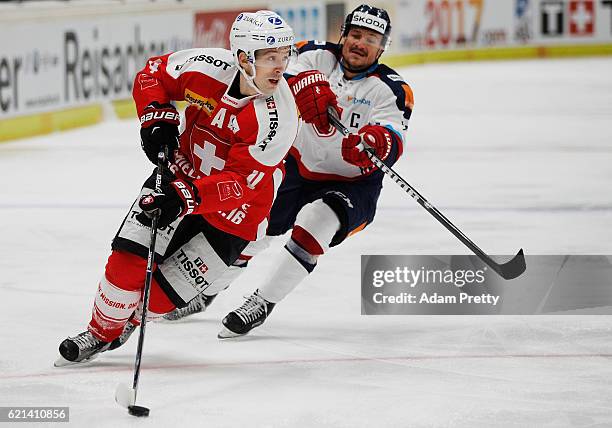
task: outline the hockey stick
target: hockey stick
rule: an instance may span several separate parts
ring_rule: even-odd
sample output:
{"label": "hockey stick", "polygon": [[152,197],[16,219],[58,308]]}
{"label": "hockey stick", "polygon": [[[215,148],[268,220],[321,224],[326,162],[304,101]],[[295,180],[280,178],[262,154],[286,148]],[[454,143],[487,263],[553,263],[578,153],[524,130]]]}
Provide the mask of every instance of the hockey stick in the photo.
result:
{"label": "hockey stick", "polygon": [[[522,248],[509,262],[501,264],[496,262],[482,250],[452,223],[436,208],[432,205],[415,189],[390,167],[384,164],[382,160],[376,156],[374,149],[369,146],[362,140],[365,152],[374,165],[387,175],[403,189],[434,217],[485,263],[506,280],[513,279],[521,275],[526,270],[526,264]],[[330,109],[328,116],[332,125],[345,136],[350,133],[346,127],[341,123],[334,111]]]}
{"label": "hockey stick", "polygon": [[[134,416],[148,416],[150,411],[147,407],[135,405],[138,387],[146,324],[150,291],[152,279],[152,273],[157,232],[157,226],[159,218],[159,211],[156,211],[153,216],[151,224],[150,243],[148,253],[145,282],[144,286],[139,336],[135,361],[133,384],[131,388],[125,384],[119,384],[116,390],[115,397],[116,402],[122,406],[128,408],[128,413]],[[160,151],[158,155],[158,161],[155,185],[155,191],[161,193],[162,172],[167,156],[164,151]]]}

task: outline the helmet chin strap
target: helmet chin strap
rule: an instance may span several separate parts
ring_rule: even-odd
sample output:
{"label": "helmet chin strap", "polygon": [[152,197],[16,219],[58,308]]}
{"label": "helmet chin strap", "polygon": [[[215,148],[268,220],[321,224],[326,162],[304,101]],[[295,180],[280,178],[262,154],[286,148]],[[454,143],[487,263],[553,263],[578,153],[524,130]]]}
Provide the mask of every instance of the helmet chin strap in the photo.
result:
{"label": "helmet chin strap", "polygon": [[256,74],[255,64],[254,61],[252,65],[253,69],[253,74],[251,77],[244,68],[239,64],[238,63],[238,68],[243,77],[244,77],[246,82],[249,87],[256,91],[256,93],[260,95],[264,95],[263,92],[259,89],[254,81]]}

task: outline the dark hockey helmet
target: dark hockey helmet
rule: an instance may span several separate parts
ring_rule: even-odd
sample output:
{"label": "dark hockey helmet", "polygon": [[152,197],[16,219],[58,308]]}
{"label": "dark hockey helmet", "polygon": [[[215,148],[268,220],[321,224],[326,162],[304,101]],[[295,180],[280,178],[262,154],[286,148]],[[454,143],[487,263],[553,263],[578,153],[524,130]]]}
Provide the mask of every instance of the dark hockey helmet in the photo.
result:
{"label": "dark hockey helmet", "polygon": [[341,37],[346,37],[351,27],[355,26],[365,28],[379,33],[383,35],[382,44],[383,51],[387,49],[391,40],[390,34],[391,30],[391,22],[388,13],[384,9],[362,4],[347,15],[341,30]]}

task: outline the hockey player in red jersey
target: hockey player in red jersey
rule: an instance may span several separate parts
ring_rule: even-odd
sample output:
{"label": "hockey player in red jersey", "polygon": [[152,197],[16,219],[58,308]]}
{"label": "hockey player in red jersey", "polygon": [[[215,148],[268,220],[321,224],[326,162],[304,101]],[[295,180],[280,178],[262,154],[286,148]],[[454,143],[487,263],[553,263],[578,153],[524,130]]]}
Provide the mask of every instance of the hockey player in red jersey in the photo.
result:
{"label": "hockey player in red jersey", "polygon": [[[314,270],[319,257],[351,235],[363,229],[373,221],[384,174],[373,165],[359,144],[363,140],[375,149],[377,156],[390,166],[401,156],[413,104],[412,90],[401,76],[377,61],[390,42],[390,20],[386,10],[361,4],[346,17],[339,44],[311,41],[298,44],[301,56],[287,68],[288,80],[303,119],[310,124],[302,127],[286,161],[287,173],[273,206],[267,234],[275,237],[291,230],[291,236],[275,268],[243,305],[226,316],[219,337],[223,338],[244,335],[264,321],[274,306],[284,298]],[[251,257],[266,247],[269,240],[265,239],[249,245],[235,264],[215,284],[187,306],[167,314],[166,319],[175,319],[203,310],[214,294],[228,286],[238,275]],[[328,124],[328,107],[341,114],[341,119],[352,134],[345,138]]]}
{"label": "hockey player in red jersey", "polygon": [[[63,361],[78,362],[92,358],[103,351],[120,346],[138,324],[138,309],[143,288],[152,214],[159,211],[158,235],[148,313],[151,320],[185,305],[223,274],[234,262],[249,242],[265,236],[270,208],[283,176],[282,163],[298,132],[298,113],[294,98],[283,76],[295,41],[292,29],[275,13],[268,11],[241,13],[234,21],[230,35],[231,50],[207,48],[187,50],[152,58],[136,76],[133,94],[140,120],[142,146],[148,158],[156,164],[158,151],[168,150],[169,158],[160,193],[155,192],[155,172],[146,182],[112,242],[112,251],[97,290],[90,322],[86,331],[63,341],[59,348]],[[179,133],[179,115],[171,103],[174,99],[187,101],[183,133]]]}

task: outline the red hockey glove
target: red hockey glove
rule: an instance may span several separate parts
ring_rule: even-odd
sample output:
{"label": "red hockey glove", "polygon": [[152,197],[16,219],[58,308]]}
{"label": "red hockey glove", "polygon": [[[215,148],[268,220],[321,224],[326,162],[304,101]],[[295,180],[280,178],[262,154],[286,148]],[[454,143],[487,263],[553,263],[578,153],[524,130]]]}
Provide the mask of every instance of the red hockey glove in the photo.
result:
{"label": "red hockey glove", "polygon": [[362,140],[369,146],[374,149],[376,156],[384,161],[389,155],[392,147],[392,136],[390,131],[386,128],[379,125],[366,125],[359,130],[357,134],[350,134],[343,139],[342,144],[342,156],[345,161],[356,166],[363,168],[371,167],[373,165],[362,146],[359,146]]}
{"label": "red hockey glove", "polygon": [[168,147],[168,160],[172,161],[174,156],[174,152],[178,147],[178,139],[179,133],[178,126],[180,122],[180,116],[176,109],[170,104],[161,104],[156,101],[148,105],[144,110],[140,118],[141,126],[141,145],[148,159],[157,166],[157,158],[158,154],[164,147]]}
{"label": "red hockey glove", "polygon": [[288,83],[294,96],[302,118],[305,122],[313,124],[320,133],[327,133],[330,129],[327,110],[329,106],[333,107],[340,117],[342,110],[338,105],[336,96],[331,89],[326,76],[322,73],[315,70],[301,72],[296,76],[288,78]]}
{"label": "red hockey glove", "polygon": [[136,216],[138,221],[147,226],[151,226],[151,219],[155,213],[159,210],[158,228],[163,228],[167,226],[183,215],[192,214],[200,201],[197,190],[191,183],[179,179],[169,182],[162,181],[160,193],[154,191],[150,194],[142,196],[139,201],[139,207],[144,211]]}

